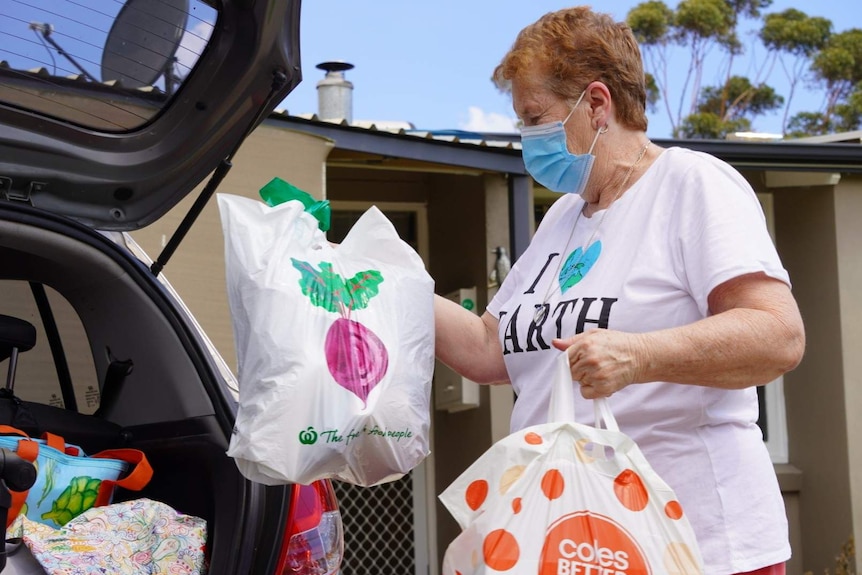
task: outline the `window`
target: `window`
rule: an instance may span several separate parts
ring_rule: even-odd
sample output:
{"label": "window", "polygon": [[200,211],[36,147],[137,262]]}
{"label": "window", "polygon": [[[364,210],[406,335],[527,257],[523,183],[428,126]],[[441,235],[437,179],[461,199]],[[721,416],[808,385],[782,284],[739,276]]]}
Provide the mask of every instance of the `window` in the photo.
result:
{"label": "window", "polygon": [[[0,284],[0,313],[30,322],[36,329],[36,344],[32,350],[19,354],[13,392],[22,400],[62,407],[66,407],[63,397],[60,374],[63,370],[54,359],[57,349],[52,350],[48,331],[43,323],[37,300],[42,289],[57,327],[57,339],[62,349],[62,357],[67,367],[78,411],[82,413],[91,414],[99,407],[100,396],[98,379],[87,335],[75,311],[65,298],[49,287],[35,284],[35,288],[28,282],[2,280]],[[5,385],[9,364],[8,359],[0,363],[0,370]]]}
{"label": "window", "polygon": [[[787,463],[789,459],[785,401],[783,390],[783,377],[779,378],[765,386],[758,388],[758,397],[760,401],[760,418],[758,423],[763,431],[765,442],[773,463]],[[767,228],[773,240],[775,240],[775,229],[773,199],[772,193],[757,193],[766,218]]]}
{"label": "window", "polygon": [[[118,131],[137,128],[158,114],[171,96],[176,93],[197,63],[212,33],[217,13],[211,6],[196,0],[121,1],[113,0],[33,0],[26,2],[5,2],[0,5],[0,63],[0,101],[89,127]],[[57,89],[58,85],[75,94],[64,96]],[[100,99],[82,96],[100,94]]]}

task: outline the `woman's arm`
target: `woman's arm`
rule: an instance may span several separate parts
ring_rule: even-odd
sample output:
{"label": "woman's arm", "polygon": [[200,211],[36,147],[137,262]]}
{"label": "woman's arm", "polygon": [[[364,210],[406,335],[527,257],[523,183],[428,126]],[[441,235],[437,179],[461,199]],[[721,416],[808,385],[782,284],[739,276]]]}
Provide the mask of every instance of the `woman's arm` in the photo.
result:
{"label": "woman's arm", "polygon": [[664,381],[729,389],[737,389],[767,383],[796,367],[801,360],[805,345],[804,327],[797,305],[787,285],[759,272],[738,277],[717,286],[709,295],[710,317],[685,326],[640,334],[625,333],[609,330],[590,330],[567,339],[553,341],[556,348],[567,350],[572,368],[572,377],[581,383],[583,397],[590,398],[608,396],[629,384],[656,381]]}
{"label": "woman's arm", "polygon": [[508,378],[497,333],[497,319],[486,311],[481,317],[465,309],[456,303],[436,294],[434,299],[436,352],[438,359],[464,377],[479,383],[507,383]]}

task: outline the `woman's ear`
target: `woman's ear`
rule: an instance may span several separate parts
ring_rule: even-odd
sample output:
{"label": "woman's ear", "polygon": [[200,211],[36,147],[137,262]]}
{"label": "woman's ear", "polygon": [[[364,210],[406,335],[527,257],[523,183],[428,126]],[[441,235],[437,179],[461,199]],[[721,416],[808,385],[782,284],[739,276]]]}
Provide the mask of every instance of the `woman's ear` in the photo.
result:
{"label": "woman's ear", "polygon": [[602,82],[596,80],[587,86],[585,98],[587,105],[593,129],[598,129],[602,127],[606,127],[610,122],[612,118],[612,110],[611,112],[612,100],[608,87]]}

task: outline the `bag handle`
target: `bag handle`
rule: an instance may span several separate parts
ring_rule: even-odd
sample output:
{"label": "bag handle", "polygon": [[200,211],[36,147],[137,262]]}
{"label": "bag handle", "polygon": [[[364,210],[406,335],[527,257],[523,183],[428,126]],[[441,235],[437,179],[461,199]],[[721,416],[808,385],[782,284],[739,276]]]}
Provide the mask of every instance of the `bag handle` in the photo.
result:
{"label": "bag handle", "polygon": [[147,485],[153,476],[153,470],[144,453],[140,450],[128,448],[121,448],[102,451],[91,456],[95,458],[104,458],[121,460],[134,465],[133,469],[123,478],[117,480],[103,479],[100,485],[94,506],[103,506],[109,504],[115,486],[135,491],[139,491]]}
{"label": "bag handle", "polygon": [[[23,437],[18,442],[15,452],[20,457],[32,463],[36,461],[39,451],[39,444],[35,441],[31,440],[28,434],[16,428],[6,425],[0,425],[0,434],[9,435],[17,435]],[[21,509],[26,501],[29,491],[30,490],[20,491],[9,490],[11,501],[7,514],[6,528],[8,528],[14,520],[20,513]]]}
{"label": "bag handle", "polygon": [[[133,465],[132,470],[122,478],[117,480],[106,479],[101,482],[94,506],[103,506],[109,504],[116,486],[135,491],[139,491],[147,485],[153,476],[153,470],[144,453],[140,450],[127,448],[100,451],[90,457],[96,458],[115,459],[127,462]],[[39,451],[39,443],[30,439],[29,435],[19,429],[5,425],[0,425],[0,434],[18,435],[22,437],[16,449],[16,454],[32,463],[36,461]],[[81,452],[72,446],[67,446],[64,439],[60,436],[46,431],[42,436],[47,445],[62,453],[73,456],[79,456]],[[19,513],[28,496],[29,490],[18,492],[9,490],[12,499],[7,518],[7,528]]]}
{"label": "bag handle", "polygon": [[[549,411],[549,422],[575,422],[574,400],[575,401],[574,387],[567,354],[564,350],[558,357],[558,367],[555,374],[550,400]],[[619,431],[619,427],[611,410],[606,397],[593,400],[595,416],[594,427],[599,428],[603,423],[605,428],[611,431]]]}
{"label": "bag handle", "polygon": [[600,426],[600,422],[604,423],[605,429],[612,431],[619,432],[620,430],[615,418],[610,408],[607,398],[598,398],[594,400],[595,424],[597,428]]}
{"label": "bag handle", "polygon": [[25,438],[30,439],[29,435],[23,431],[17,428],[7,425],[0,425],[0,434],[7,435],[17,435]]}

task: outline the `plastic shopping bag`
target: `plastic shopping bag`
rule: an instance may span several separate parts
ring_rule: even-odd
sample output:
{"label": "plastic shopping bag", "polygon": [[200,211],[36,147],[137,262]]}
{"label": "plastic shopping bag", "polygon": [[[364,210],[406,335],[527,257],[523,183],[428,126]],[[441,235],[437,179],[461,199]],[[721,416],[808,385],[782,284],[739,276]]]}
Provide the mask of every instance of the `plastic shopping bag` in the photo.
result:
{"label": "plastic shopping bag", "polygon": [[[565,354],[561,354],[559,371],[551,398],[550,423],[533,426],[512,434],[496,443],[439,496],[464,531],[446,548],[443,575],[493,574],[498,572],[547,575],[697,575],[703,573],[703,564],[694,533],[671,488],[654,472],[632,440],[619,431],[605,399],[596,400],[596,428],[574,422],[572,381]],[[607,430],[598,427],[603,420]]]}
{"label": "plastic shopping bag", "polygon": [[434,361],[433,283],[416,251],[400,239],[391,223],[375,206],[364,213],[338,247],[328,243],[315,218],[296,200],[271,207],[249,198],[218,194],[225,240],[228,293],[237,351],[240,407],[228,452],[246,477],[265,484],[308,483],[327,477],[367,487],[397,479],[419,464],[429,453],[430,398]]}

